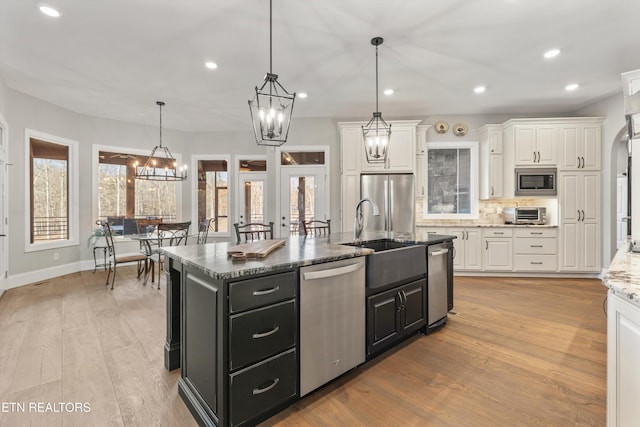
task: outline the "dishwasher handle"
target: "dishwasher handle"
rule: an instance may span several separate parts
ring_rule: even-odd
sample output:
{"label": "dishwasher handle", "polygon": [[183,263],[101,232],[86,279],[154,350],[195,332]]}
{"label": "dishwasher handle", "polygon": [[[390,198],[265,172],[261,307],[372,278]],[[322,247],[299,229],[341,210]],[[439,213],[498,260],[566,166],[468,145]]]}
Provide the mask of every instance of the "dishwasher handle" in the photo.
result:
{"label": "dishwasher handle", "polygon": [[363,267],[363,263],[354,263],[346,266],[324,270],[303,273],[304,280],[309,280],[320,279],[338,276],[346,274],[357,271]]}
{"label": "dishwasher handle", "polygon": [[438,256],[447,254],[449,251],[450,250],[446,248],[441,250],[440,250],[429,253],[430,256]]}

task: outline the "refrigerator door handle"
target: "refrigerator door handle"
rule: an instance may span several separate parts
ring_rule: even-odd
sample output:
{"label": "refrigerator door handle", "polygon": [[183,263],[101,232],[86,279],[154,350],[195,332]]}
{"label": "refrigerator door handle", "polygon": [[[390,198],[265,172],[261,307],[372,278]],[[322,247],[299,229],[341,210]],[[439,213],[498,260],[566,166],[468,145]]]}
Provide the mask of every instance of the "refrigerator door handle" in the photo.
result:
{"label": "refrigerator door handle", "polygon": [[390,210],[389,208],[388,223],[388,230],[391,231],[393,230],[393,211],[390,207],[395,206],[394,201],[394,192],[393,181],[391,178],[389,181],[389,204]]}
{"label": "refrigerator door handle", "polygon": [[384,199],[383,203],[384,203],[383,211],[384,219],[383,217],[384,227],[384,231],[389,231],[388,225],[389,211],[389,183],[388,179],[384,179]]}

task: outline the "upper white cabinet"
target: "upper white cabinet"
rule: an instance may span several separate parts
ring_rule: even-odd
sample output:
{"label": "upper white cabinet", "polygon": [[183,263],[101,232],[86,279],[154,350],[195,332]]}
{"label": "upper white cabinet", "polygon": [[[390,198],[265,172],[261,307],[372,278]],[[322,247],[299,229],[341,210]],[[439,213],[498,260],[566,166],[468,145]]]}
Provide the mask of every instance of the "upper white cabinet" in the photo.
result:
{"label": "upper white cabinet", "polygon": [[425,160],[426,150],[427,133],[431,125],[417,125],[416,142],[416,154],[415,177],[415,187],[416,197],[423,197],[425,194],[425,172],[426,164]]}
{"label": "upper white cabinet", "polygon": [[[353,231],[354,219],[351,213],[360,197],[360,173],[365,172],[403,172],[416,173],[416,127],[420,121],[407,121],[391,121],[392,129],[387,163],[369,164],[366,160],[362,131],[362,127],[367,122],[342,122],[338,123],[341,139],[341,218],[343,231]],[[422,186],[421,182],[416,181],[416,187]]]}
{"label": "upper white cabinet", "polygon": [[507,130],[513,133],[513,140],[516,166],[555,166],[557,163],[557,129],[556,125],[540,123],[541,124],[515,124]]}
{"label": "upper white cabinet", "polygon": [[563,124],[559,125],[558,129],[560,153],[558,166],[560,170],[601,170],[602,144],[602,120],[595,120],[587,122],[578,122]]}
{"label": "upper white cabinet", "polygon": [[480,148],[480,199],[499,198],[504,197],[504,186],[505,180],[503,154],[502,129],[502,125],[485,125],[478,129],[478,133]]}

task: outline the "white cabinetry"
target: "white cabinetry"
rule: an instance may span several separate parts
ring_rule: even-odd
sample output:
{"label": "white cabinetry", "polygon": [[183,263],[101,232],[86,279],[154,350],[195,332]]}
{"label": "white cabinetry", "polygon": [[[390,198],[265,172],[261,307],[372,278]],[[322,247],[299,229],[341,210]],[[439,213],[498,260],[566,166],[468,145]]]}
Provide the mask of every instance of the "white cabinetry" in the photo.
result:
{"label": "white cabinetry", "polygon": [[482,270],[481,243],[481,233],[479,228],[451,228],[446,231],[448,235],[456,236],[457,238],[453,240],[454,250],[454,270]]}
{"label": "white cabinetry", "polygon": [[558,166],[560,170],[601,170],[602,145],[601,141],[602,137],[602,120],[596,119],[588,122],[578,122],[563,124],[559,125],[559,139],[560,153]]}
{"label": "white cabinetry", "polygon": [[[416,127],[420,121],[412,120],[403,120],[399,121],[391,121],[392,129],[387,163],[368,164],[366,160],[362,132],[362,127],[367,122],[342,122],[338,123],[341,139],[341,209],[342,231],[352,231],[354,226],[353,210],[360,197],[360,173],[365,172],[404,172],[414,173],[416,157]],[[425,126],[425,136],[428,126]],[[419,185],[416,181],[415,186]]]}
{"label": "white cabinetry", "polygon": [[513,238],[512,240],[513,230],[509,228],[489,228],[483,230],[483,241],[482,245],[483,251],[483,269],[494,271],[511,271],[513,268]]}
{"label": "white cabinetry", "polygon": [[560,271],[581,272],[599,272],[601,267],[600,194],[601,194],[600,171],[594,172],[565,172],[559,174],[559,196],[560,218]]}
{"label": "white cabinetry", "polygon": [[480,148],[480,199],[501,198],[504,196],[503,188],[505,179],[503,165],[502,125],[486,125],[479,128],[478,132]]}
{"label": "white cabinetry", "polygon": [[640,337],[640,309],[610,291],[608,295],[607,336],[607,426],[612,427],[637,425],[640,415],[640,405],[638,405],[638,396],[640,396]]}
{"label": "white cabinetry", "polygon": [[515,166],[555,166],[557,163],[557,146],[556,142],[557,132],[557,128],[555,124],[547,123],[514,124],[510,129],[513,134],[515,161]]}
{"label": "white cabinetry", "polygon": [[555,272],[557,269],[557,230],[548,228],[540,229],[527,228],[515,230],[514,249],[514,271],[547,272]]}
{"label": "white cabinetry", "polygon": [[415,179],[415,185],[416,197],[423,197],[425,194],[425,177],[426,159],[425,161],[427,135],[428,129],[432,126],[428,125],[417,125],[416,142],[416,156]]}

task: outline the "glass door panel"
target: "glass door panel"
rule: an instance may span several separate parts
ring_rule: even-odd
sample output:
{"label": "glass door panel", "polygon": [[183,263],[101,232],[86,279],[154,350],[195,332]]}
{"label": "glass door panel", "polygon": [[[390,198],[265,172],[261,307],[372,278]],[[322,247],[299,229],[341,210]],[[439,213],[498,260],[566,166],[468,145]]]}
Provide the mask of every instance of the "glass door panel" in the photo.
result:
{"label": "glass door panel", "polygon": [[285,237],[299,235],[301,227],[300,222],[316,219],[323,220],[327,219],[326,213],[328,208],[326,200],[327,196],[325,180],[326,178],[324,165],[320,167],[288,167],[282,168],[281,185],[281,206],[280,237]]}
{"label": "glass door panel", "polygon": [[262,223],[269,222],[265,220],[266,205],[265,201],[266,181],[266,174],[260,173],[239,173],[239,180],[238,215],[237,221],[239,224],[252,223]]}

